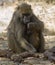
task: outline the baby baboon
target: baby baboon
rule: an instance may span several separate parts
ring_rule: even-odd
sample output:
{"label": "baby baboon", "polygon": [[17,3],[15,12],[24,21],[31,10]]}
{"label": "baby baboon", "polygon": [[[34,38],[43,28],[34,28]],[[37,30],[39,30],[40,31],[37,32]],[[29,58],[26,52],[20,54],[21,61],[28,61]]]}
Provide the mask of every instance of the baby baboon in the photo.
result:
{"label": "baby baboon", "polygon": [[11,49],[16,53],[20,53],[26,51],[30,52],[34,52],[38,51],[39,52],[43,52],[44,48],[44,39],[42,34],[43,28],[44,27],[42,22],[36,18],[36,17],[33,13],[31,7],[31,6],[26,3],[22,3],[24,4],[19,5],[14,13],[11,21],[8,27],[8,33],[7,31],[8,35],[8,44],[10,49]]}
{"label": "baby baboon", "polygon": [[[44,50],[44,38],[42,32],[44,27],[42,22],[36,18],[37,20],[36,21],[38,22],[34,22],[28,23],[28,29],[27,33],[28,31],[32,34],[29,34],[29,38],[28,38],[30,43],[34,46],[37,52],[43,52]],[[35,16],[34,15],[34,17],[35,17]]]}

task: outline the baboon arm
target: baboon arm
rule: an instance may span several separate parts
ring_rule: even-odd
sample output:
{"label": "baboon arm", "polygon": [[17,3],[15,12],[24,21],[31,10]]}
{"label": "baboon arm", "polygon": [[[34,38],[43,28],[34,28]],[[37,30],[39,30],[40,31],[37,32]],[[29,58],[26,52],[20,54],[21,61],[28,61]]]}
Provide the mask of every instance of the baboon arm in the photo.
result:
{"label": "baboon arm", "polygon": [[16,36],[15,35],[17,42],[17,44],[21,46],[21,48],[22,48],[30,52],[31,50],[31,52],[35,52],[36,51],[34,47],[35,46],[31,46],[33,45],[31,44],[25,39],[23,35],[24,31],[23,27],[20,26],[19,30]]}
{"label": "baboon arm", "polygon": [[23,38],[20,40],[21,46],[22,47],[29,52],[36,52],[36,50],[32,44],[28,43],[26,39],[24,38]]}

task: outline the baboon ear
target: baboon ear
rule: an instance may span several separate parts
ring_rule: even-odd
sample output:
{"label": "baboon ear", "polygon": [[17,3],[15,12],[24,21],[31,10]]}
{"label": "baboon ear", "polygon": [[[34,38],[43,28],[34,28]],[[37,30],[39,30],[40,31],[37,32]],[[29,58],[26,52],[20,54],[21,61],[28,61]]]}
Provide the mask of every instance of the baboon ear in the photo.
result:
{"label": "baboon ear", "polygon": [[31,9],[31,5],[29,5],[30,7]]}
{"label": "baboon ear", "polygon": [[17,5],[19,6],[15,8],[18,10],[20,9],[20,5]]}
{"label": "baboon ear", "polygon": [[17,9],[19,10],[20,8],[18,5]]}

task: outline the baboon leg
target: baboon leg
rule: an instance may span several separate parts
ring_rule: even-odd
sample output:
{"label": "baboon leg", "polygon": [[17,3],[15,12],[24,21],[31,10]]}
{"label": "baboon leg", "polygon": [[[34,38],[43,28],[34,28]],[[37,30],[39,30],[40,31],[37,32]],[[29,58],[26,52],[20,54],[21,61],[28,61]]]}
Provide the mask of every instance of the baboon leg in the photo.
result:
{"label": "baboon leg", "polygon": [[8,45],[11,50],[16,53],[21,53],[23,51],[21,47],[20,49],[20,46],[17,46],[15,36],[14,38],[14,34],[12,34],[9,30],[8,33]]}
{"label": "baboon leg", "polygon": [[39,35],[40,37],[39,46],[38,50],[39,48],[39,52],[44,52],[45,49],[44,48],[45,46],[44,41],[45,43],[44,38],[42,33],[41,31]]}

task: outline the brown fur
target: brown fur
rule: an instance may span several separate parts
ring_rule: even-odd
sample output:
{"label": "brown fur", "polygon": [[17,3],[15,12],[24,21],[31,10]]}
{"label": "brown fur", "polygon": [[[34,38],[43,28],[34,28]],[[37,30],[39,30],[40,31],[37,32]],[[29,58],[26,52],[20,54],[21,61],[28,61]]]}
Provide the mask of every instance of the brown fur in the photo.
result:
{"label": "brown fur", "polygon": [[[31,13],[32,15],[31,18],[32,16],[31,21],[32,22],[34,23],[34,27],[33,28],[35,29],[30,29],[30,31],[34,33],[31,34],[33,35],[29,35],[28,33],[25,33],[29,30],[26,29],[26,25],[24,24],[23,23],[20,19],[22,19],[21,15],[22,15],[22,11],[21,14],[19,10],[18,8],[14,13],[11,21],[8,27],[8,33],[7,31],[8,35],[8,42],[9,48],[11,48],[14,52],[19,53],[26,51],[30,52],[34,52],[38,51],[39,52],[43,52],[44,50],[44,40],[42,32],[44,27],[43,23],[38,19],[36,17],[33,13],[32,11]],[[31,9],[30,8],[30,10],[31,10]],[[35,24],[36,24],[36,25],[35,26]],[[35,31],[33,31],[33,30],[34,30]]]}

